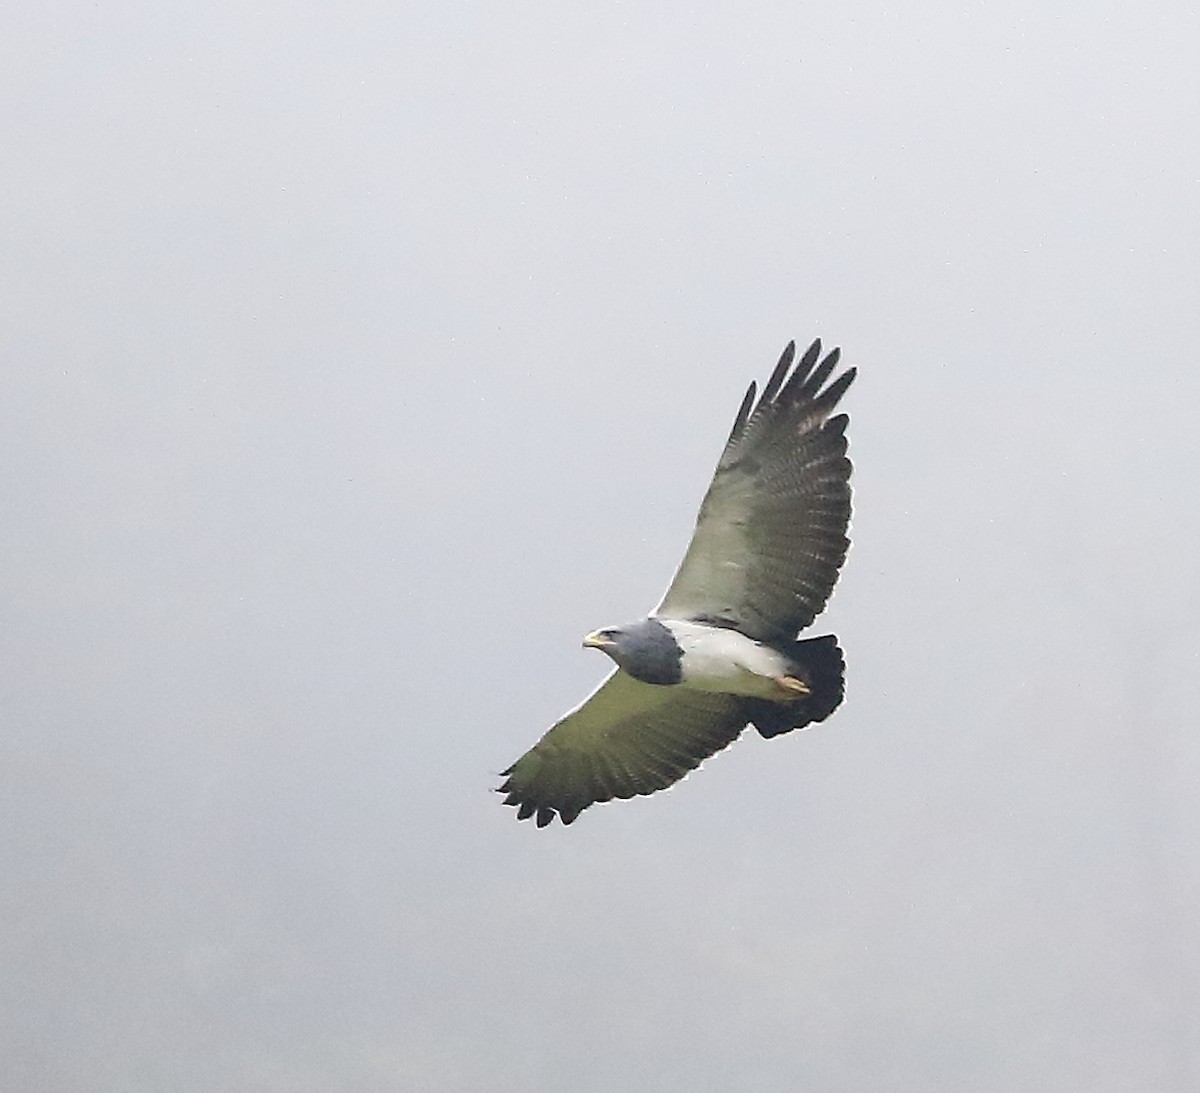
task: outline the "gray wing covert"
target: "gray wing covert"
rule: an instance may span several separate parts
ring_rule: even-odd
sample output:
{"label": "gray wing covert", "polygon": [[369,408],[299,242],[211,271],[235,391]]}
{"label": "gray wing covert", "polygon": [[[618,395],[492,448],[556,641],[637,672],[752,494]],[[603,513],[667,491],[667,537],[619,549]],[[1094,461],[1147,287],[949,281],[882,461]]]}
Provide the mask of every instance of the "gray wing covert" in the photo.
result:
{"label": "gray wing covert", "polygon": [[818,339],[791,371],[795,344],[790,342],[757,402],[755,383],[747,392],[701,508],[690,547],[655,614],[676,618],[700,618],[734,626],[759,640],[789,640],[810,624],[828,601],[848,549],[847,529],[851,512],[850,462],[846,455],[846,415],[830,416],[857,373],[850,368],[825,387],[841,356],[836,348],[820,361],[821,344]]}
{"label": "gray wing covert", "polygon": [[557,722],[538,743],[506,770],[499,791],[506,794],[505,803],[517,807],[519,820],[535,816],[538,827],[548,825],[556,814],[567,825],[592,803],[653,793],[675,783],[709,756],[730,744],[740,733],[747,720],[737,697],[641,683],[618,669],[589,698]]}

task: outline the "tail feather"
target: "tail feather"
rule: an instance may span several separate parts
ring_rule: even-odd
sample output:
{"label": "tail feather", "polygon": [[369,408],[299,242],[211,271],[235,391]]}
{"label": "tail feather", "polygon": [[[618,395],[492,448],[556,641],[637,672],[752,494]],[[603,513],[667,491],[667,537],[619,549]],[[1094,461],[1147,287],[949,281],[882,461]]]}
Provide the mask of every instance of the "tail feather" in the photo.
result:
{"label": "tail feather", "polygon": [[811,693],[796,701],[782,702],[753,698],[745,700],[747,717],[765,739],[824,720],[841,704],[844,694],[844,656],[834,634],[776,645],[792,662],[795,675],[809,686]]}

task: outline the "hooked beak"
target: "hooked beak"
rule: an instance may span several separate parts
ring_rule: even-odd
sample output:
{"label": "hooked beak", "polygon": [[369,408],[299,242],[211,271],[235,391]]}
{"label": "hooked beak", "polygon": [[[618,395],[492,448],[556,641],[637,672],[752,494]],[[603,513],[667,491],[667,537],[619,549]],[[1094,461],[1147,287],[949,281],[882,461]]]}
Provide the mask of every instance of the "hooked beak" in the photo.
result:
{"label": "hooked beak", "polygon": [[585,648],[594,648],[603,650],[611,647],[615,644],[610,638],[606,638],[600,631],[589,633],[583,640],[582,645]]}

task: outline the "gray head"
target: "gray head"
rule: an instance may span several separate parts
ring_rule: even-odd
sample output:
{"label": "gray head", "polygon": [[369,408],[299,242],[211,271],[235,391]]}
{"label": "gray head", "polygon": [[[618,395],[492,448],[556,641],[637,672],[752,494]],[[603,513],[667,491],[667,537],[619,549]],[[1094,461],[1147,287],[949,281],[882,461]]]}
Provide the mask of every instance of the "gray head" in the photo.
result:
{"label": "gray head", "polygon": [[682,651],[668,628],[656,619],[645,619],[635,623],[616,627],[607,627],[589,634],[583,641],[584,647],[599,648],[631,676],[643,682],[658,685],[678,684],[682,679],[681,664]]}

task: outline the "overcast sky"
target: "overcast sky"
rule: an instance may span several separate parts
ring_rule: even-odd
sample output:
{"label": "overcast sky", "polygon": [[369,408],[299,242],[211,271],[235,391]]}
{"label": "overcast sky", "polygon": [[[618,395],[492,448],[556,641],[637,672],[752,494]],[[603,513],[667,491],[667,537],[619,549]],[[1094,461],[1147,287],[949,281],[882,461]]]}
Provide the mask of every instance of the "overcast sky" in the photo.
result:
{"label": "overcast sky", "polygon": [[[0,498],[0,1086],[24,1093],[469,1092],[840,1093],[1184,1093],[1200,1086],[1200,760],[1194,688],[1200,675],[1200,75],[1200,18],[1188,4],[711,4],[353,3],[57,3],[10,12],[0,49]],[[491,791],[500,772],[605,674],[582,634],[652,608],[675,567],[745,384],[767,374],[785,341],[819,335],[861,373],[847,400],[856,489],[852,552],[819,633],[837,632],[849,658],[847,702],[825,725],[767,742],[751,733],[666,794],[589,809],[571,828],[522,825]]]}

